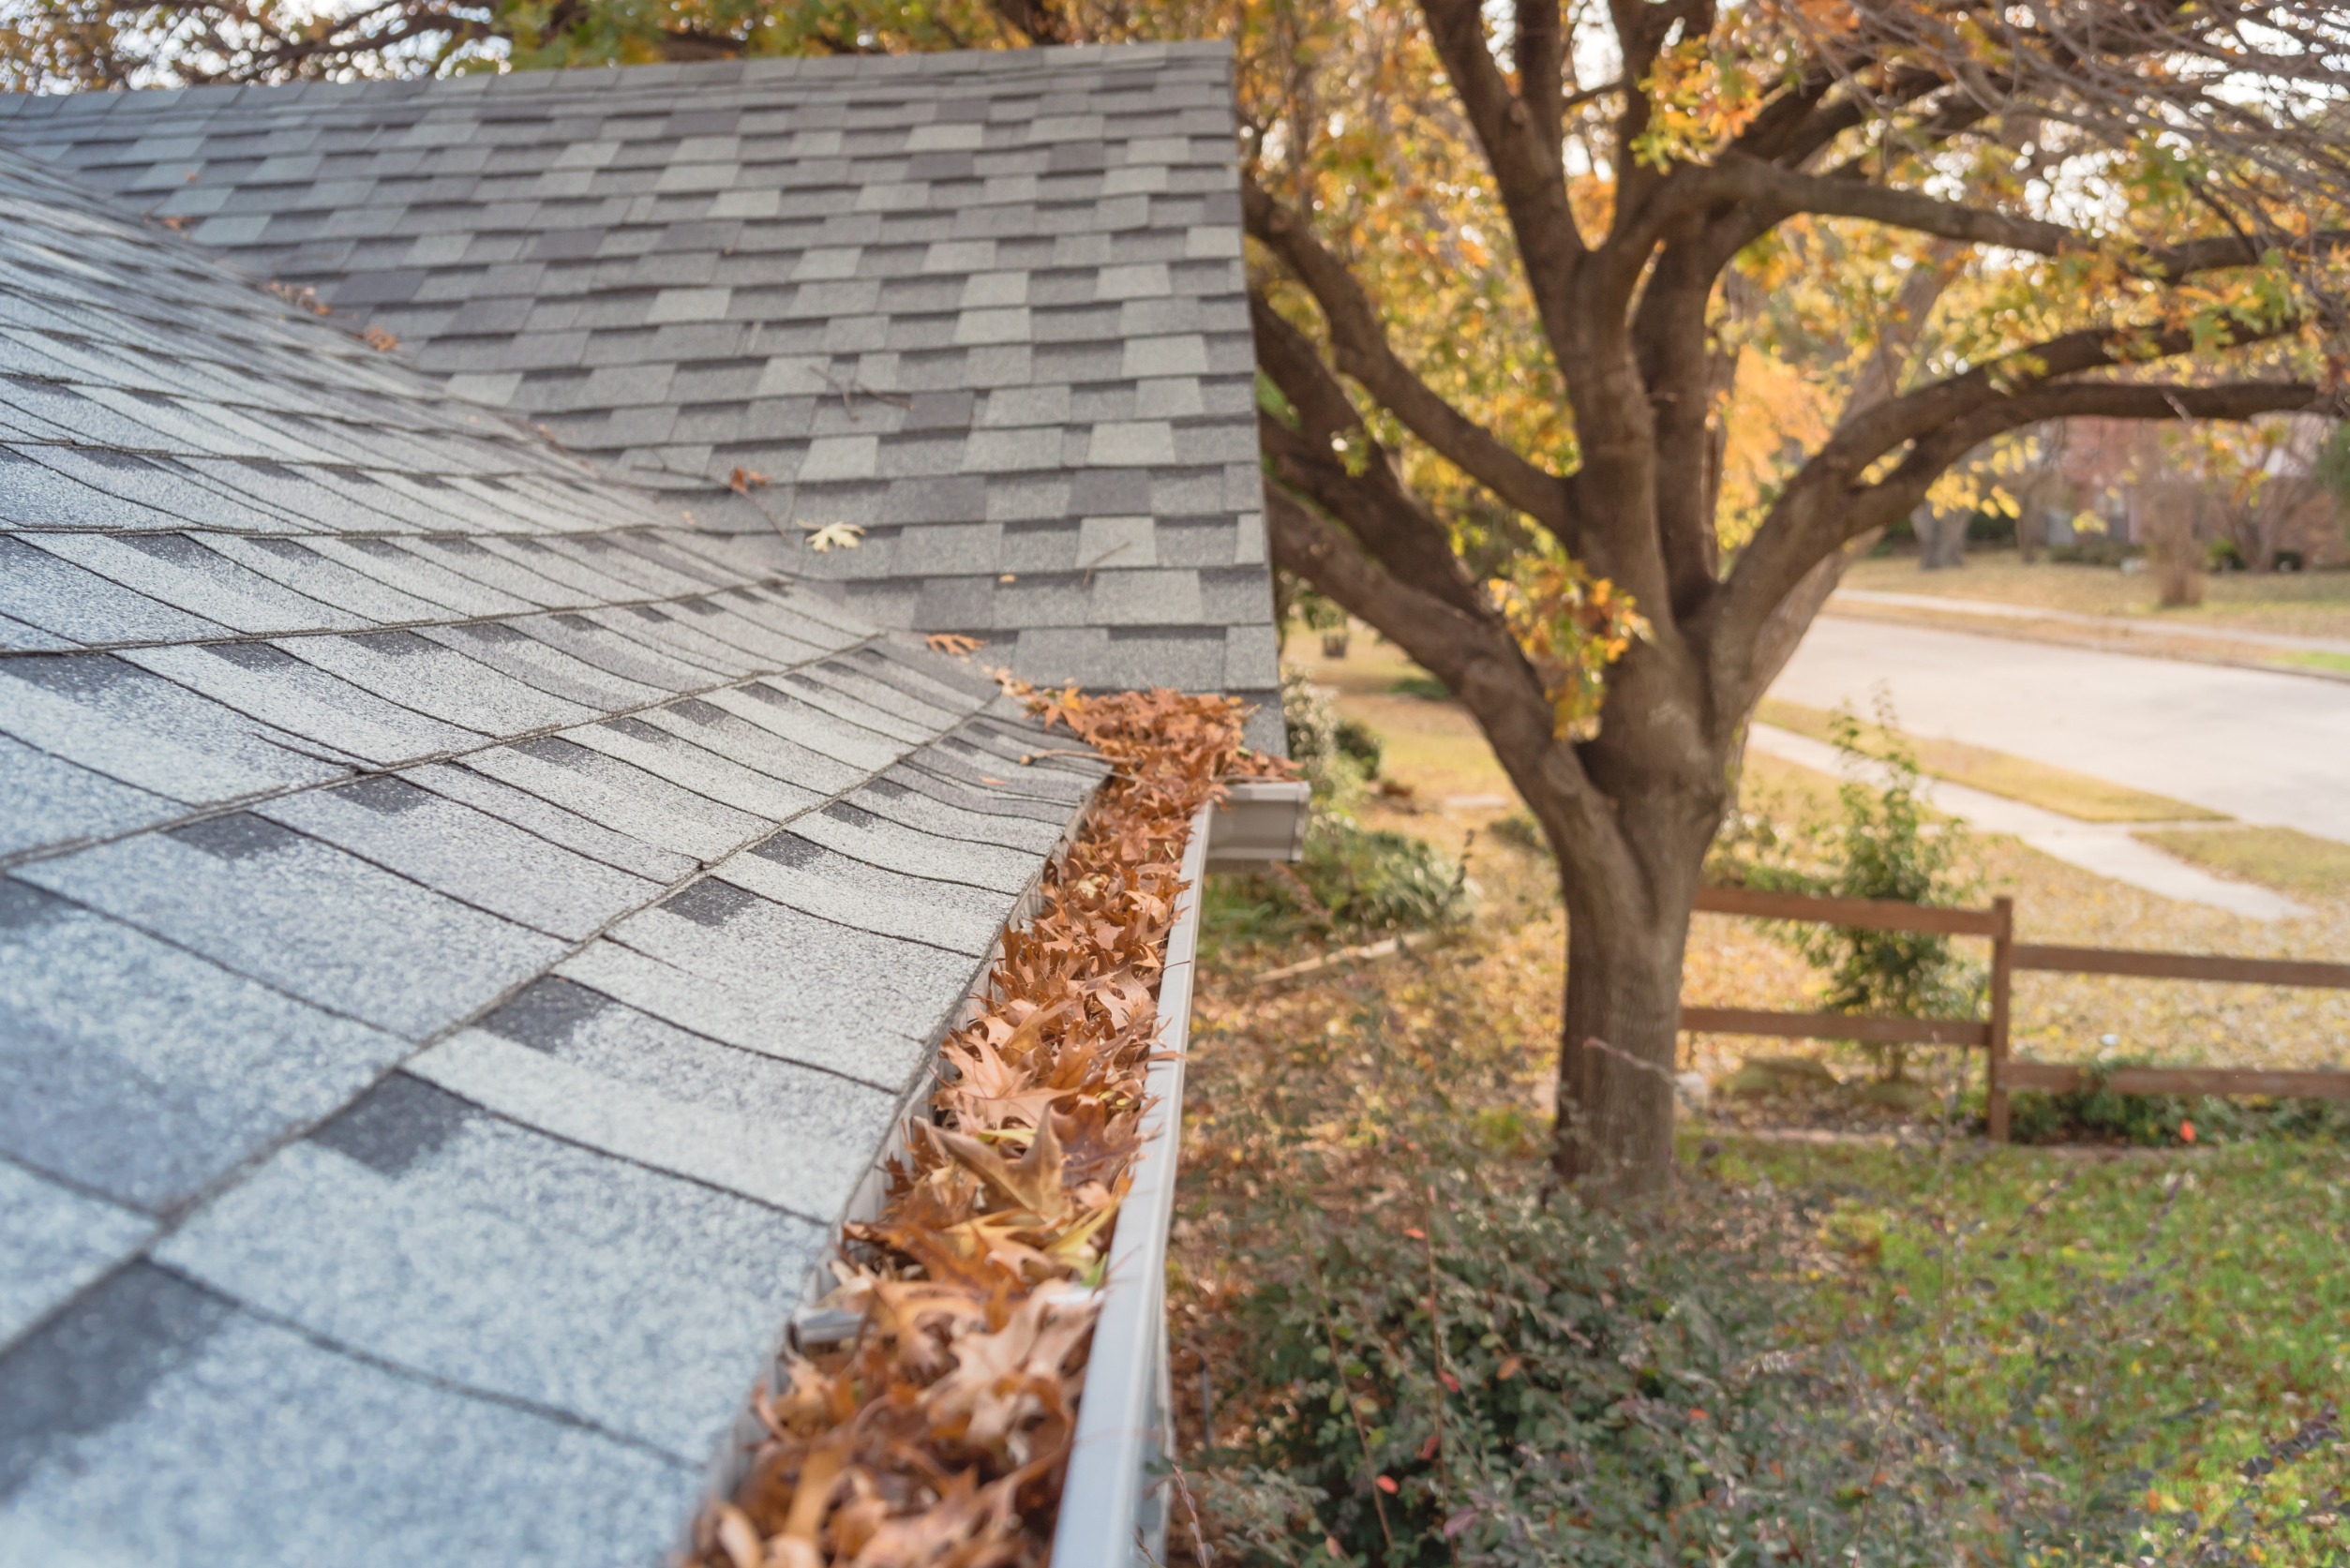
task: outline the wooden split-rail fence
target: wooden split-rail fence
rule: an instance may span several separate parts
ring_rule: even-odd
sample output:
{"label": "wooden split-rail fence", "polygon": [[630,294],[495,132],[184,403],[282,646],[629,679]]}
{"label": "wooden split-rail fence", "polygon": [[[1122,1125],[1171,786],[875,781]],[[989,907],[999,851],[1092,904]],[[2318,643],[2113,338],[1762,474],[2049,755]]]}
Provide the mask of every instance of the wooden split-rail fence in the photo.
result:
{"label": "wooden split-rail fence", "polygon": [[[2017,943],[2013,938],[2013,900],[2000,896],[1987,908],[1937,907],[1897,902],[1831,898],[1736,888],[1701,888],[1695,907],[1705,912],[1875,930],[1986,938],[1992,943],[1986,1020],[1871,1016],[1684,1006],[1679,1016],[1683,1030],[1890,1044],[1953,1046],[1984,1051],[1986,1059],[1986,1122],[1993,1141],[2008,1141],[2011,1091],[2020,1088],[2064,1092],[2082,1088],[2087,1076],[2082,1067],[2013,1059],[2009,1053],[2012,979],[2018,970],[2350,990],[2350,964]],[[2350,1098],[2350,1072],[2275,1069],[2127,1068],[2102,1076],[2103,1085],[2121,1094],[2251,1096]]]}

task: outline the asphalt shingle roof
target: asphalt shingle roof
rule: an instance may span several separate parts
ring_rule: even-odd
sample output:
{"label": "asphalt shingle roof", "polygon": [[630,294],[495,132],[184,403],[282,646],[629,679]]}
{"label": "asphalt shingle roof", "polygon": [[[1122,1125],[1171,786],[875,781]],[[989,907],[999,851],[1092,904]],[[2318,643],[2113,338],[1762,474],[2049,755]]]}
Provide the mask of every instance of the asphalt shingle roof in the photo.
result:
{"label": "asphalt shingle roof", "polygon": [[617,484],[531,431],[19,155],[0,151],[0,1561],[305,1565],[352,1555],[386,1562],[649,1564],[678,1542],[821,1250],[1005,924],[1081,810],[1099,770],[1062,759],[1022,765],[1038,734],[981,677],[800,578],[811,554],[775,534],[698,527],[680,500]]}
{"label": "asphalt shingle roof", "polygon": [[[791,564],[881,625],[979,635],[997,658],[1035,679],[1231,690],[1265,704],[1251,739],[1280,745],[1227,48],[1205,44],[829,60],[764,60],[398,82],[0,98],[0,140],[57,161],[272,276],[396,335],[456,390],[532,419],[644,485],[689,491],[705,524],[756,534],[846,521],[866,530],[861,548],[799,552]],[[432,562],[384,575],[386,588],[429,597]],[[745,497],[720,488],[738,467],[772,481]],[[523,580],[468,589],[528,596]]]}

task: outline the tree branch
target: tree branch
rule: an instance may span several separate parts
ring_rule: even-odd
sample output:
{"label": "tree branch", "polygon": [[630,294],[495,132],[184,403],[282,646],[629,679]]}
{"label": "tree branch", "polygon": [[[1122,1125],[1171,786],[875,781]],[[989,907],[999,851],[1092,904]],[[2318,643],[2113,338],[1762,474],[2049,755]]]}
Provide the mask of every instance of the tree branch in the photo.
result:
{"label": "tree branch", "polygon": [[[1855,175],[1812,175],[1734,153],[1674,184],[1675,209],[1689,203],[1752,202],[1777,218],[1798,213],[1850,217],[1962,242],[1995,246],[2051,257],[2091,250],[2098,241],[2063,225],[1977,208],[1916,192],[1873,184]],[[2264,248],[2247,235],[2230,234],[2134,253],[2133,271],[2150,279],[2174,280],[2200,272],[2260,262]],[[2350,249],[2350,231],[2326,231],[2306,237],[2295,246],[2313,256]]]}
{"label": "tree branch", "polygon": [[1558,141],[1545,147],[1526,106],[1513,95],[1487,46],[1483,11],[1476,0],[1420,0],[1429,34],[1483,151],[1509,217],[1529,286],[1554,351],[1563,361],[1572,352],[1574,274],[1587,247],[1567,202]]}
{"label": "tree branch", "polygon": [[1389,452],[1370,438],[1343,389],[1305,337],[1254,293],[1250,297],[1260,365],[1291,403],[1298,421],[1295,427],[1262,409],[1259,412],[1260,442],[1277,475],[1345,521],[1358,538],[1389,570],[1473,617],[1489,614],[1480,589],[1469,576],[1444,527],[1402,482]]}
{"label": "tree branch", "polygon": [[1715,630],[1714,672],[1728,710],[1740,711],[1758,693],[1744,688],[1757,637],[1780,603],[1821,560],[1849,540],[1888,525],[1913,511],[1938,478],[1975,447],[1999,434],[2052,419],[2092,417],[2154,420],[2243,419],[2317,407],[2326,396],[2312,384],[2254,381],[2203,386],[2122,381],[2068,381],[1990,397],[1920,432],[1898,466],[1881,480],[1864,485],[1824,448],[1789,485],[1729,576]]}
{"label": "tree branch", "polygon": [[1562,536],[1568,532],[1566,491],[1559,479],[1519,455],[1439,396],[1395,354],[1370,299],[1351,271],[1313,237],[1305,222],[1244,175],[1244,215],[1248,231],[1276,253],[1317,301],[1328,328],[1335,368],[1357,381],[1429,447],[1504,500]]}
{"label": "tree branch", "polygon": [[1488,616],[1471,616],[1423,592],[1368,559],[1306,501],[1279,484],[1267,484],[1265,494],[1269,544],[1276,564],[1307,577],[1347,610],[1376,629],[1447,686],[1470,710],[1528,800],[1564,808],[1570,830],[1562,836],[1569,874],[1590,878],[1623,873],[1625,852],[1609,803],[1601,798],[1571,745],[1555,738],[1553,711],[1522,651],[1501,625]]}
{"label": "tree branch", "polygon": [[[1559,160],[1564,141],[1565,44],[1561,0],[1515,0],[1516,37],[1514,52],[1519,77],[1519,97],[1532,116],[1534,132],[1554,164]],[[1558,176],[1564,178],[1563,164]]]}

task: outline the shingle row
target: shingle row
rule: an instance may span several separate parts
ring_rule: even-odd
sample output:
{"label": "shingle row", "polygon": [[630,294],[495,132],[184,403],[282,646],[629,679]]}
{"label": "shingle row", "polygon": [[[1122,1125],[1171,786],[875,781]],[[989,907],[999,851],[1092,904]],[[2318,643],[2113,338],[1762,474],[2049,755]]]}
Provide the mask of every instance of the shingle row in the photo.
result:
{"label": "shingle row", "polygon": [[[1207,680],[1265,701],[1277,683],[1269,616],[1227,60],[1220,46],[1179,46],[1144,56],[1050,50],[908,63],[763,62],[523,76],[411,92],[370,86],[122,95],[107,104],[0,104],[0,137],[43,151],[364,321],[391,331],[459,391],[530,416],[717,525],[767,535],[847,521],[872,530],[867,548],[800,553],[793,571],[858,588],[857,605],[887,624],[985,636],[1020,674],[1099,684]],[[1015,542],[933,544],[911,524],[1025,520],[1089,526],[1135,519],[1183,538],[1085,565],[1084,590],[990,591],[999,580],[1046,569]],[[1071,496],[1088,479],[1140,482],[1114,506]],[[762,476],[749,506],[718,487],[739,472]],[[1210,627],[1223,635],[1220,658],[1201,657]]]}

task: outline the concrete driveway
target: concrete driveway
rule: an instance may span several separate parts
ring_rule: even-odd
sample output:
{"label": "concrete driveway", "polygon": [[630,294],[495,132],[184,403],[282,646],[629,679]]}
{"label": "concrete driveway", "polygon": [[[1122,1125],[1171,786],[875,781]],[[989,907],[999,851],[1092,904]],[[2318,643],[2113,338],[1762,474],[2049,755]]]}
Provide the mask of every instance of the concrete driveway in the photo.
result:
{"label": "concrete driveway", "polygon": [[1772,690],[1775,697],[1824,709],[1849,698],[1865,711],[1879,681],[1890,688],[1899,724],[1908,733],[1964,740],[2184,800],[2256,824],[2283,826],[2350,843],[2350,683],[1822,615]]}

